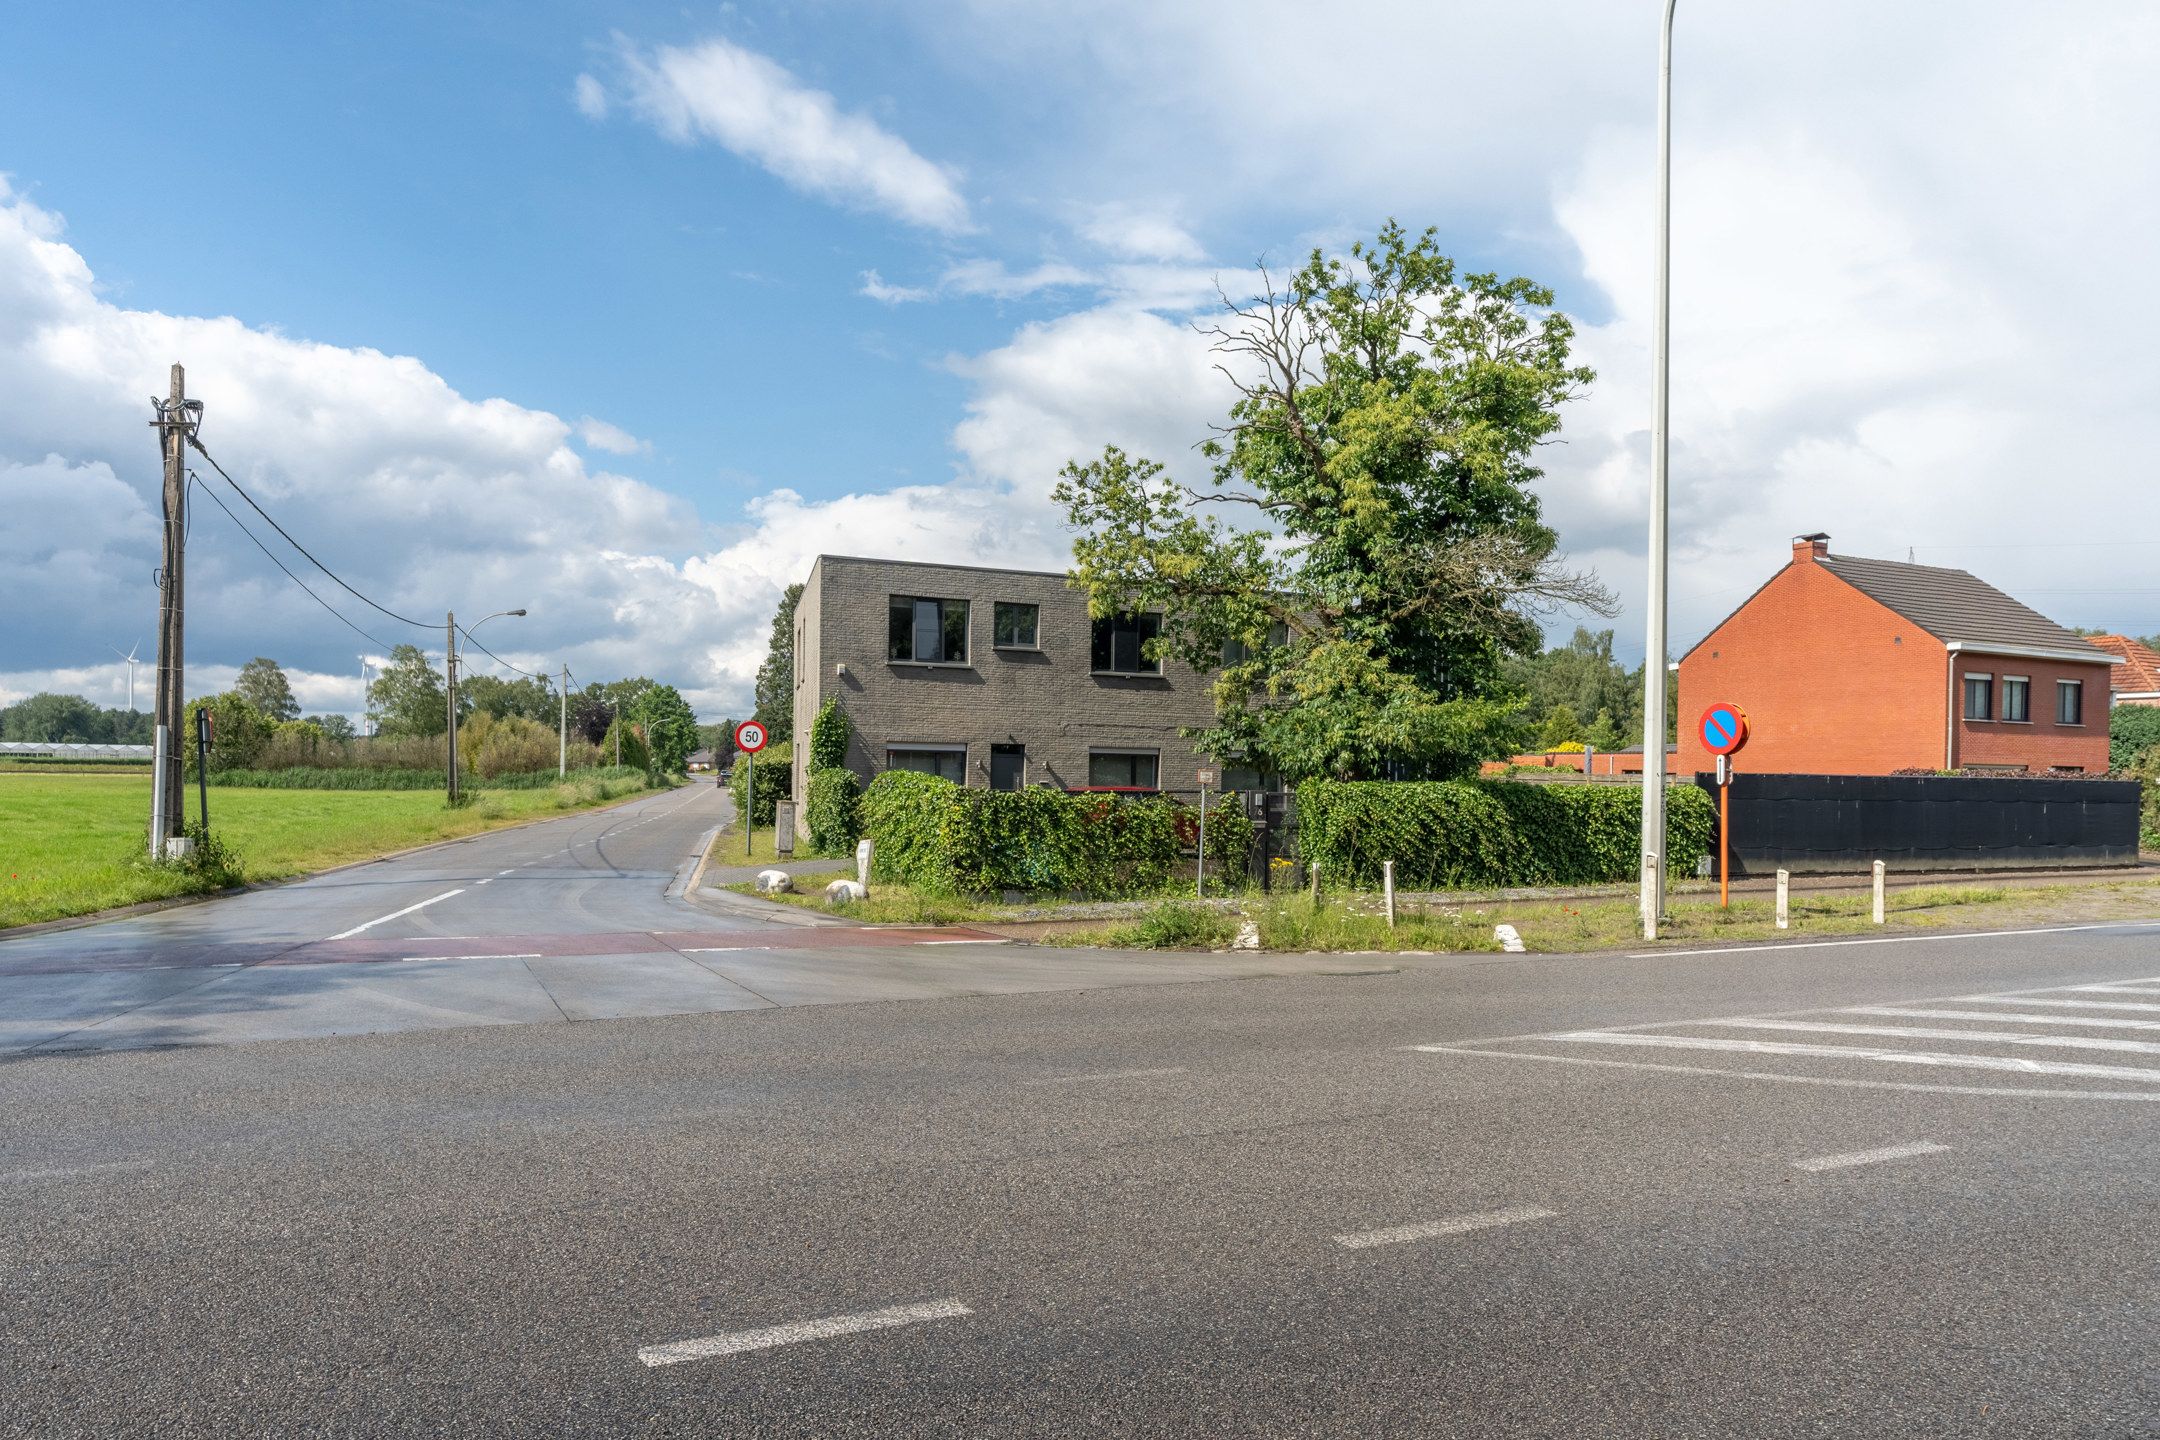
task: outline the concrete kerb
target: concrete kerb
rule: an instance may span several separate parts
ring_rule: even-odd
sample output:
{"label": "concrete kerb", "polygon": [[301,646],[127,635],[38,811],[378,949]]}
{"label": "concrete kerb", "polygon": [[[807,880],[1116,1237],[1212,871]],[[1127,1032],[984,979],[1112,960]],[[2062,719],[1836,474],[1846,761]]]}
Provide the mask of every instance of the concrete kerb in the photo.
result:
{"label": "concrete kerb", "polygon": [[537,825],[606,812],[667,792],[646,792],[566,814],[537,817],[460,836],[393,851],[300,874],[211,891],[143,902],[13,927],[0,927],[0,943],[99,924],[107,921],[168,910],[254,892],[269,890],[473,841]]}

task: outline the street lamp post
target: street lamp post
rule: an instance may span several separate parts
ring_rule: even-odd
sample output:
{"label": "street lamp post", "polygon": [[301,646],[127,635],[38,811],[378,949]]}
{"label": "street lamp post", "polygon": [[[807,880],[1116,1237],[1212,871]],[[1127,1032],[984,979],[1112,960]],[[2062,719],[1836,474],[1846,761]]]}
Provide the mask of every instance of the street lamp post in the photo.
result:
{"label": "street lamp post", "polygon": [[1656,939],[1665,901],[1666,721],[1668,675],[1668,467],[1671,162],[1671,58],[1675,0],[1665,0],[1661,32],[1658,107],[1656,300],[1654,304],[1652,466],[1648,561],[1647,630],[1644,669],[1644,745],[1641,850],[1641,917],[1645,939]]}
{"label": "street lamp post", "polygon": [[[458,714],[457,687],[457,651],[455,642],[460,628],[455,621],[454,611],[447,614],[446,645],[447,736],[448,740],[446,777],[448,800],[454,806],[459,798]],[[524,617],[527,613],[524,608],[488,614],[463,631],[468,637],[489,620],[506,616]]]}

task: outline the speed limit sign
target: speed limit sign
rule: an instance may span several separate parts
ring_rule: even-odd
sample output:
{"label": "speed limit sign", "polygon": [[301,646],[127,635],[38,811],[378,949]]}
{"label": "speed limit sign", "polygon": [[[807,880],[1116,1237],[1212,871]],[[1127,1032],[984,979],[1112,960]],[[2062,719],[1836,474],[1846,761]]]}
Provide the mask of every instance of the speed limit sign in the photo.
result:
{"label": "speed limit sign", "polygon": [[751,720],[740,723],[734,733],[734,739],[737,749],[743,752],[753,754],[764,749],[768,741],[768,737],[765,727],[757,721]]}

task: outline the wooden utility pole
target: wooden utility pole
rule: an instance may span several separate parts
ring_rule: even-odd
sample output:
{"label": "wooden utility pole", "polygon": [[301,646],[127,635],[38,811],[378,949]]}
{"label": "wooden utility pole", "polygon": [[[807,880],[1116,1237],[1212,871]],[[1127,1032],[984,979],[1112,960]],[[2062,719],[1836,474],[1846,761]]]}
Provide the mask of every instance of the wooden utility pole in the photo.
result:
{"label": "wooden utility pole", "polygon": [[446,635],[447,639],[446,662],[447,724],[448,749],[447,762],[447,789],[449,802],[455,806],[459,793],[458,725],[456,637],[457,633],[453,610],[447,613]]}
{"label": "wooden utility pole", "polygon": [[153,399],[155,418],[149,423],[160,431],[163,463],[161,559],[156,691],[154,699],[155,781],[148,840],[152,857],[163,858],[169,839],[183,835],[185,717],[184,648],[184,551],[186,532],[186,444],[201,403],[186,401],[183,366],[171,366],[169,396],[162,402]]}

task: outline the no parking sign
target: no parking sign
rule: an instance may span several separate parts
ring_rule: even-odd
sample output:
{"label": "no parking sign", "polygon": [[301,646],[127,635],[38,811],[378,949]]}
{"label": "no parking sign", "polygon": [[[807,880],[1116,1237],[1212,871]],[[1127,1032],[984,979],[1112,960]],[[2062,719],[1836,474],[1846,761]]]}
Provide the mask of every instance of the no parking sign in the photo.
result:
{"label": "no parking sign", "polygon": [[1728,756],[1737,752],[1746,744],[1749,731],[1746,715],[1738,706],[1722,702],[1705,709],[1699,723],[1699,734],[1706,749],[1713,755]]}

